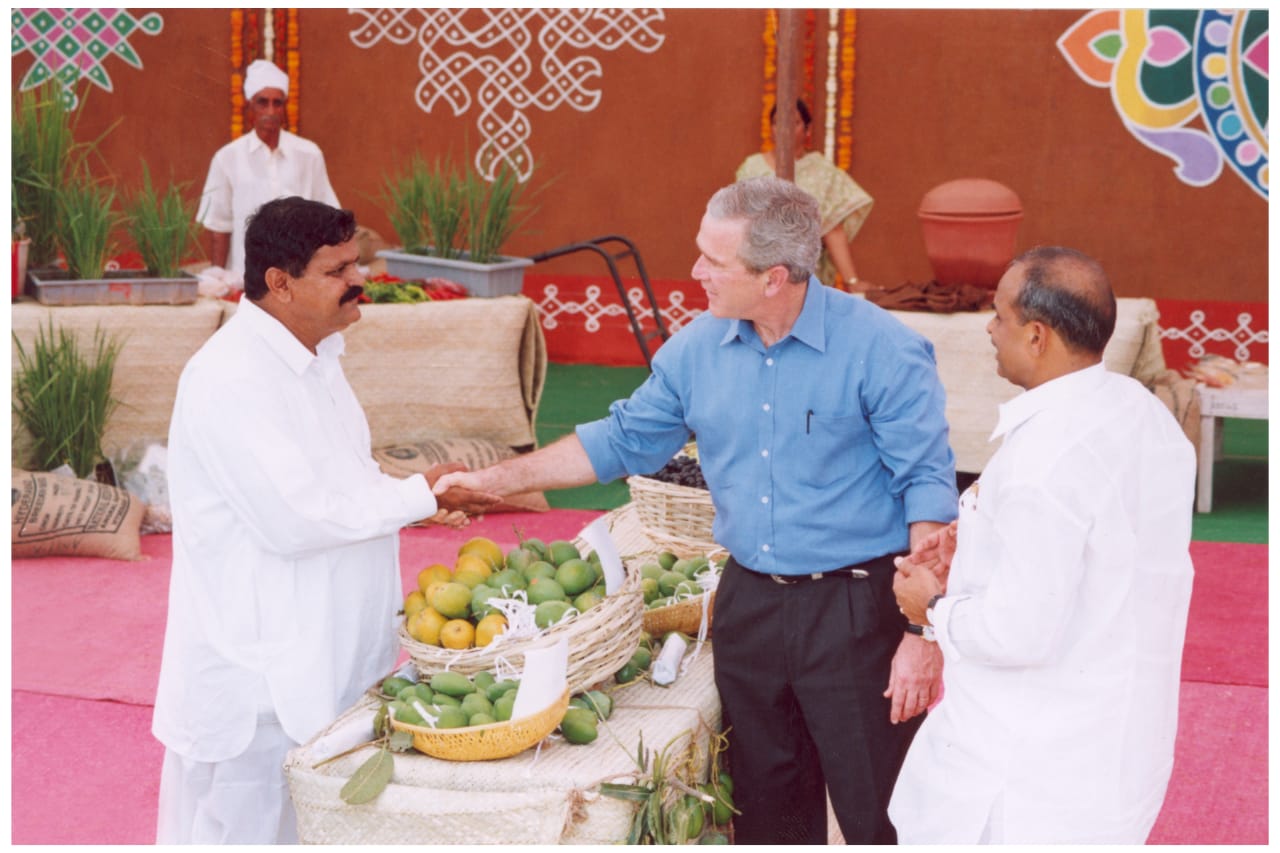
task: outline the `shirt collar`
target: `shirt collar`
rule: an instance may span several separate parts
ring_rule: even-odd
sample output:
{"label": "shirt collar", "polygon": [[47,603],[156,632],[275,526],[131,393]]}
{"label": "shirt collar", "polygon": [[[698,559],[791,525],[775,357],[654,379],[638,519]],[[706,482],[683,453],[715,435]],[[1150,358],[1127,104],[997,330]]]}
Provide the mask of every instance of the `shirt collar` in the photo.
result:
{"label": "shirt collar", "polygon": [[249,145],[250,152],[256,153],[259,149],[270,155],[279,154],[284,157],[287,148],[286,141],[286,131],[281,130],[277,146],[274,151],[266,146],[255,130],[251,129],[249,131],[250,138]]}
{"label": "shirt collar", "polygon": [[989,440],[993,440],[1010,432],[1042,411],[1070,403],[1100,385],[1105,378],[1106,368],[1103,362],[1058,377],[1027,391],[1000,405],[998,422]]}
{"label": "shirt collar", "polygon": [[[792,337],[819,352],[825,352],[825,312],[827,301],[827,289],[815,276],[811,276],[807,284],[806,296],[800,313],[786,337]],[[721,343],[726,344],[736,339],[747,341],[748,337],[744,333],[744,326],[750,326],[749,321],[734,318],[729,324]],[[750,339],[759,340],[752,326]]]}
{"label": "shirt collar", "polygon": [[313,355],[283,324],[248,297],[242,297],[237,308],[236,317],[242,317],[251,330],[262,339],[295,374],[301,375],[316,361],[331,363],[345,353],[345,342],[342,334],[336,332],[321,340],[317,346],[317,354]]}

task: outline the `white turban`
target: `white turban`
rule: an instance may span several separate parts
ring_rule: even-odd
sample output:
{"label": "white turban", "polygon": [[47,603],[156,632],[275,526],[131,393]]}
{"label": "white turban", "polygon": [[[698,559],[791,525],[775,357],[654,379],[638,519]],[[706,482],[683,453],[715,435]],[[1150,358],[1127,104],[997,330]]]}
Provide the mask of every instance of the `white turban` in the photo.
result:
{"label": "white turban", "polygon": [[273,63],[267,60],[259,59],[251,63],[246,70],[244,85],[244,92],[246,100],[252,100],[257,93],[266,88],[273,88],[280,89],[287,97],[289,88],[289,79],[287,74]]}

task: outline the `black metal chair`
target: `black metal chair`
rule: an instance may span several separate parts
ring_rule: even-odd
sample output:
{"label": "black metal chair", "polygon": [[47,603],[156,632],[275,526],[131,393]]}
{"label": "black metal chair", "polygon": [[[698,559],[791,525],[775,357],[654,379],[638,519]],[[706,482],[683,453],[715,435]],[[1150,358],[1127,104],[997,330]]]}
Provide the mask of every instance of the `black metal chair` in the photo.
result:
{"label": "black metal chair", "polygon": [[[648,367],[653,357],[648,343],[656,338],[666,341],[670,336],[663,319],[640,253],[632,241],[620,235],[607,235],[577,242],[532,255],[532,260],[536,263],[582,251],[594,252],[605,261],[631,325],[633,332]],[[655,329],[647,332],[642,328],[638,314],[631,304],[619,271],[618,261],[632,258],[654,318]],[[610,243],[621,243],[625,248],[614,252],[604,247]]]}

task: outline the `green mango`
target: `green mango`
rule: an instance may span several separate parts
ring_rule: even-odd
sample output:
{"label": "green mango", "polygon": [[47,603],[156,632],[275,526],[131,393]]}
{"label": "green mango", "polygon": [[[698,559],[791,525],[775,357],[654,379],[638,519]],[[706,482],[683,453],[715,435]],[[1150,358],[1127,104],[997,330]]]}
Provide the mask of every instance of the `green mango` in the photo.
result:
{"label": "green mango", "polygon": [[516,691],[512,690],[498,698],[493,704],[493,715],[496,721],[510,721],[516,695]]}
{"label": "green mango", "polygon": [[434,727],[438,729],[446,729],[466,727],[469,723],[469,716],[460,707],[445,706],[438,709],[438,716],[436,721]]}
{"label": "green mango", "polygon": [[577,745],[587,744],[595,740],[598,735],[596,713],[590,710],[571,706],[565,713],[560,725],[561,731],[567,741]]}
{"label": "green mango", "polygon": [[506,692],[519,686],[519,682],[514,680],[503,680],[495,683],[485,690],[486,696],[491,701],[495,701]]}
{"label": "green mango", "polygon": [[414,683],[399,676],[390,676],[383,681],[380,688],[382,694],[393,697],[397,697],[400,691],[406,686],[410,686]]}
{"label": "green mango", "polygon": [[468,678],[458,673],[450,672],[442,672],[432,675],[429,683],[433,691],[457,697],[461,697],[476,690],[476,685]]}

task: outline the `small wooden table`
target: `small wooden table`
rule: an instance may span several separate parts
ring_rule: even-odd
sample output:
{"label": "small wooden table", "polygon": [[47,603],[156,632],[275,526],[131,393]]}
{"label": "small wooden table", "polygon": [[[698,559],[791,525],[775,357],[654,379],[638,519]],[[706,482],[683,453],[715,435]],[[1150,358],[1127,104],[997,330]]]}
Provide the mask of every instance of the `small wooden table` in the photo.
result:
{"label": "small wooden table", "polygon": [[1222,417],[1268,420],[1268,390],[1264,373],[1260,384],[1238,384],[1223,388],[1215,388],[1202,385],[1196,386],[1201,409],[1201,433],[1198,464],[1196,511],[1204,513],[1210,512],[1212,507],[1213,466],[1217,458],[1221,456],[1221,433],[1219,429]]}

